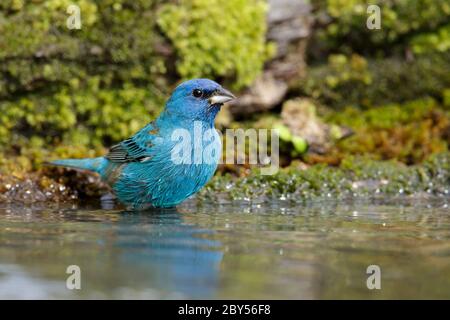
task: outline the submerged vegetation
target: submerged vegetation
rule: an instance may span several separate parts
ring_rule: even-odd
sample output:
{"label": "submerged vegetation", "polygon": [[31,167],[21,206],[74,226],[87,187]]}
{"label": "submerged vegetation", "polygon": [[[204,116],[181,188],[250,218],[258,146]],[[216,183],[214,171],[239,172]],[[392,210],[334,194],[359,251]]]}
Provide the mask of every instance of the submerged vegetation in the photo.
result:
{"label": "submerged vegetation", "polygon": [[[200,195],[201,199],[225,195],[230,199],[255,199],[261,197],[283,197],[298,201],[317,197],[386,194],[422,194],[447,196],[449,183],[450,103],[450,6],[447,0],[373,1],[381,7],[382,27],[379,31],[366,29],[367,3],[362,0],[328,0],[314,2],[307,18],[314,20],[314,27],[308,32],[306,49],[298,50],[299,45],[277,46],[268,35],[270,27],[266,17],[270,8],[267,1],[145,0],[80,0],[16,1],[8,0],[0,4],[0,201],[60,201],[82,197],[97,197],[106,191],[95,176],[42,166],[45,161],[53,158],[98,156],[104,153],[107,147],[131,135],[160,112],[167,96],[179,80],[194,77],[211,77],[242,93],[273,66],[273,61],[280,58],[280,50],[291,50],[298,61],[307,61],[306,70],[287,80],[285,100],[261,112],[228,117],[224,127],[282,128],[281,154],[283,169],[275,176],[260,176],[256,170],[225,167]],[[66,28],[67,6],[73,3],[80,7],[82,23],[80,31]],[[314,133],[302,130],[295,124],[306,122],[316,124]],[[239,178],[226,172],[238,172]]]}

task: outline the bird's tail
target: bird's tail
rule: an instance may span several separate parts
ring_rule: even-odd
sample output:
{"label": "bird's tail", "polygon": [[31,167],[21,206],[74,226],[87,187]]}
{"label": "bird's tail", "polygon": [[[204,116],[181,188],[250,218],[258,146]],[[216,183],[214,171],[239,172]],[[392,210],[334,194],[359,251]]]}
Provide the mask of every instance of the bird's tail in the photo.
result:
{"label": "bird's tail", "polygon": [[105,166],[107,161],[108,160],[103,157],[100,157],[96,158],[75,159],[71,159],[57,160],[51,161],[47,164],[58,166],[60,166],[78,169],[87,170],[100,173]]}

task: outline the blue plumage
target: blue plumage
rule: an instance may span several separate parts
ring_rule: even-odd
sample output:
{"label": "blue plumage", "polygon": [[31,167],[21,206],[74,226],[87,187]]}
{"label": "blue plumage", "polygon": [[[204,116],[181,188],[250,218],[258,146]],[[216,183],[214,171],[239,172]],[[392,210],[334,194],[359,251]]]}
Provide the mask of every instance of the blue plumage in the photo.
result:
{"label": "blue plumage", "polygon": [[214,120],[222,105],[234,98],[232,94],[213,81],[206,79],[194,79],[183,83],[176,88],[168,101],[164,110],[157,119],[147,125],[133,136],[112,147],[106,156],[92,159],[77,159],[57,160],[50,163],[57,165],[88,170],[98,173],[112,188],[118,199],[123,203],[133,208],[160,207],[170,207],[175,206],[202,188],[212,177],[216,169],[220,157],[221,145],[220,137],[214,128]]}

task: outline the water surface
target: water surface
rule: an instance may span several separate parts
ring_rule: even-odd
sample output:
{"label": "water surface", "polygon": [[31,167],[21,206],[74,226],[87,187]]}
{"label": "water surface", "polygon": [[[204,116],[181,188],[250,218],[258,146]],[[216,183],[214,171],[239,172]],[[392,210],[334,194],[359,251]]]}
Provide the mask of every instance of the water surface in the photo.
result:
{"label": "water surface", "polygon": [[[187,203],[176,209],[135,212],[112,209],[101,209],[95,206],[39,205],[25,207],[18,205],[0,205],[0,298],[44,299],[127,298],[147,299],[204,298],[342,299],[351,298],[371,299],[390,298],[450,298],[450,215],[447,199],[407,202],[398,200],[350,203],[324,202],[301,206],[282,202],[254,205],[246,203],[197,205],[193,202]],[[81,290],[66,289],[66,268],[70,265],[78,265],[81,271]],[[369,290],[366,283],[368,276],[365,271],[369,265],[378,265],[381,270],[381,290]]]}

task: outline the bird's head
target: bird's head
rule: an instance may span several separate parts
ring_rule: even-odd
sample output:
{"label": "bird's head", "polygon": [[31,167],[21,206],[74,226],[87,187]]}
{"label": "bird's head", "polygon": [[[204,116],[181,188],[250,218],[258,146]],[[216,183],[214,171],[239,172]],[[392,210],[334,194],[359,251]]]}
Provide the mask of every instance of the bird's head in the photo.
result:
{"label": "bird's head", "polygon": [[166,111],[172,115],[185,119],[192,120],[210,121],[213,125],[214,120],[222,105],[225,103],[235,99],[235,96],[230,92],[214,81],[207,79],[194,79],[182,83],[176,88],[167,103],[166,107]]}

